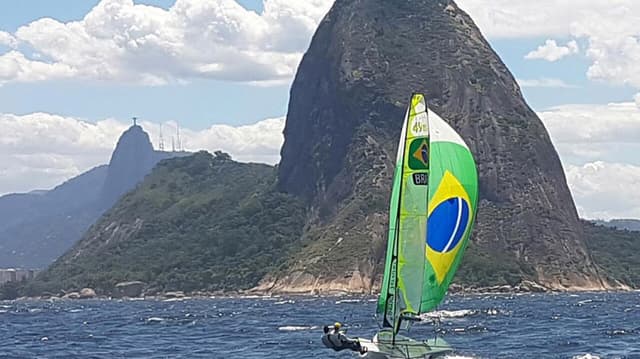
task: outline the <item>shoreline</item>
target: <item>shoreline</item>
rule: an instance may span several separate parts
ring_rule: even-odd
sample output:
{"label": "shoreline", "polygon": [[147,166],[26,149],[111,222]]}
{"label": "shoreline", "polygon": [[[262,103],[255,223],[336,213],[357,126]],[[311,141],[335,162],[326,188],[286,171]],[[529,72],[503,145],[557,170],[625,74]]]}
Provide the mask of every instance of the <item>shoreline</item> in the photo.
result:
{"label": "shoreline", "polygon": [[[340,291],[310,292],[288,292],[284,291],[274,292],[262,292],[251,289],[243,291],[213,292],[200,292],[186,293],[179,291],[172,291],[150,295],[143,295],[131,297],[118,297],[106,295],[76,296],[77,292],[70,292],[62,296],[48,296],[21,297],[10,300],[2,300],[1,302],[24,301],[77,301],[94,300],[117,301],[151,301],[174,302],[190,300],[229,299],[303,298],[315,297],[320,298],[339,298],[343,297],[354,298],[376,298],[378,293],[371,293]],[[552,295],[556,294],[603,293],[617,293],[638,292],[640,289],[627,287],[605,288],[580,288],[554,289],[538,286],[532,288],[519,286],[513,287],[508,285],[484,287],[462,287],[454,284],[446,295],[451,296],[501,295],[547,294]]]}

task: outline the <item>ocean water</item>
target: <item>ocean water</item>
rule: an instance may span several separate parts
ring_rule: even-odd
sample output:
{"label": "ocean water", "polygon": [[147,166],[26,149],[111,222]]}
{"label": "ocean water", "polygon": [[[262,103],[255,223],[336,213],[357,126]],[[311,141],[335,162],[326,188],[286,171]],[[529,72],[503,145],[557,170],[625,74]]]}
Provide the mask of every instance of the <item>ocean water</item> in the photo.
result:
{"label": "ocean water", "polygon": [[[348,335],[370,338],[378,328],[372,314],[375,307],[375,297],[340,297],[334,298],[276,297],[272,298],[248,298],[192,299],[181,301],[111,301],[103,300],[81,301],[24,301],[0,302],[0,358],[354,358],[347,352],[336,353],[323,347],[320,340],[323,325],[339,320],[349,326]],[[442,319],[438,331],[457,351],[448,358],[640,358],[640,293],[601,293],[450,296],[436,314]],[[410,336],[417,338],[433,337],[435,327],[427,320],[413,327]]]}

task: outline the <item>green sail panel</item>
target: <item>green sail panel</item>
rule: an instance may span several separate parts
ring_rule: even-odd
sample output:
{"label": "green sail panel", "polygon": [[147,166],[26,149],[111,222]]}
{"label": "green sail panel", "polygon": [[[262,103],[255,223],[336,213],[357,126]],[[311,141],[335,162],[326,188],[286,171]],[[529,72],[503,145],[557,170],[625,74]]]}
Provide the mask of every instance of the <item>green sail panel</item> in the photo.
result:
{"label": "green sail panel", "polygon": [[453,278],[471,235],[476,214],[478,198],[478,176],[475,162],[469,148],[462,139],[440,116],[429,110],[428,112],[430,128],[430,159],[427,232],[426,243],[424,276],[420,312],[430,311],[441,303]]}
{"label": "green sail panel", "polygon": [[425,260],[427,221],[429,167],[430,163],[429,126],[426,103],[423,95],[417,94],[412,97],[403,128],[399,145],[390,206],[388,247],[382,288],[378,304],[378,313],[384,315],[383,326],[393,326],[394,331],[400,330],[401,316],[411,316],[419,314],[422,303]]}

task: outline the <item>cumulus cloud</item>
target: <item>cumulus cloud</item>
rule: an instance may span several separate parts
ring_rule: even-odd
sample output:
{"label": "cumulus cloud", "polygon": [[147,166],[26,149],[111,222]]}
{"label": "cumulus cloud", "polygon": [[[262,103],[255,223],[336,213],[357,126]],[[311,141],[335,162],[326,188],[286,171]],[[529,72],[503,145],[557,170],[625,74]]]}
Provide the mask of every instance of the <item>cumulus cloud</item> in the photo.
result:
{"label": "cumulus cloud", "polygon": [[[604,17],[612,13],[617,13],[616,21],[632,24],[633,19],[629,17],[638,9],[634,1],[588,0],[541,0],[533,2],[526,0],[456,0],[457,4],[470,15],[479,26],[485,35],[493,38],[554,37],[565,37],[571,35],[572,27],[581,23],[588,24],[587,20],[591,14],[599,14]],[[623,16],[619,15],[624,10],[629,11]]]}
{"label": "cumulus cloud", "polygon": [[[214,125],[206,129],[198,131],[184,128],[179,129],[181,147],[188,151],[206,150],[210,152],[220,150],[230,153],[234,159],[245,162],[258,162],[272,164],[278,163],[280,158],[279,152],[283,142],[284,117],[279,118],[267,119],[254,124],[234,127],[229,125]],[[171,141],[177,146],[178,130],[176,122],[167,122],[162,124],[165,151],[171,149]],[[159,149],[160,125],[147,122],[141,123],[149,134],[156,149]]]}
{"label": "cumulus cloud", "polygon": [[[37,81],[61,78],[85,79],[158,85],[174,81],[179,82],[197,78],[207,78],[267,85],[288,83],[317,25],[334,0],[291,1],[287,0],[264,0],[264,10],[259,14],[245,9],[234,0],[178,0],[168,10],[135,3],[131,0],[101,0],[82,20],[64,23],[46,18],[35,21],[18,29],[15,34],[0,32],[0,43],[10,44],[15,50],[0,55],[0,84],[15,81]],[[589,78],[640,87],[640,67],[636,66],[640,58],[640,1],[568,0],[560,2],[553,0],[458,0],[459,5],[471,14],[485,35],[494,38],[549,37],[575,38],[561,47],[552,39],[526,56],[554,61],[578,51],[576,39],[585,39],[586,55],[593,61],[587,73]],[[36,58],[16,49],[31,48],[41,57]]]}
{"label": "cumulus cloud", "polygon": [[529,52],[526,56],[525,54],[525,59],[543,59],[547,61],[554,62],[560,59],[569,55],[578,53],[579,49],[577,42],[574,40],[568,42],[566,46],[558,46],[555,40],[546,40],[545,44],[540,46],[536,50]]}
{"label": "cumulus cloud", "polygon": [[21,52],[14,50],[0,56],[0,82],[23,81],[36,81],[60,78],[86,79],[102,81],[115,81],[155,85],[198,78],[204,78],[255,83],[285,83],[289,81],[318,23],[332,4],[332,0],[290,1],[282,0],[264,0],[264,11],[260,14],[245,9],[234,0],[178,0],[167,10],[151,6],[134,4],[132,0],[101,0],[82,20],[63,23],[46,17],[21,27],[14,34],[0,33],[0,42],[25,44],[42,56],[37,59],[29,59]]}
{"label": "cumulus cloud", "polygon": [[640,153],[640,109],[633,103],[614,103],[603,105],[568,105],[555,107],[538,113],[547,128],[564,164],[569,186],[582,216],[588,218],[618,218],[623,217],[640,218],[640,206],[635,189],[640,187],[640,159],[637,154]]}
{"label": "cumulus cloud", "polygon": [[2,31],[0,31],[0,45],[2,45],[10,47],[15,47],[17,43],[15,38],[10,34],[6,32]]}
{"label": "cumulus cloud", "polygon": [[605,161],[634,163],[640,165],[640,159],[637,155],[640,151],[640,111],[634,103],[614,103],[602,105],[567,105],[555,107],[538,113],[545,125],[564,162],[570,164],[582,164],[599,160]]}
{"label": "cumulus cloud", "polygon": [[617,163],[609,163],[597,161],[579,166],[570,165],[566,167],[567,180],[579,210],[581,217],[592,219],[633,218],[640,218],[640,192],[636,190],[640,187],[640,166]]}
{"label": "cumulus cloud", "polygon": [[[120,135],[130,125],[113,119],[108,119],[92,123],[75,118],[59,116],[45,113],[35,113],[26,115],[0,114],[0,161],[0,195],[15,192],[27,192],[35,189],[50,188],[95,166],[107,163]],[[269,119],[250,125],[241,126],[215,125],[203,130],[180,129],[180,136],[184,149],[189,151],[206,150],[211,151],[220,150],[230,153],[236,160],[274,164],[279,161],[279,151],[283,141],[284,118]],[[175,123],[169,122],[162,125],[167,150],[171,149],[170,143],[172,136],[177,143],[177,127]],[[155,147],[158,148],[160,125],[149,122],[140,123],[149,134]]]}
{"label": "cumulus cloud", "polygon": [[640,88],[640,51],[640,1],[580,0],[567,0],[563,1],[547,0],[533,1],[523,0],[458,0],[457,3],[473,17],[485,35],[494,38],[546,37],[583,39],[587,42],[586,55],[592,62],[587,74],[590,79],[600,80],[616,84],[626,84]]}
{"label": "cumulus cloud", "polygon": [[517,81],[521,87],[540,88],[577,88],[577,86],[567,83],[560,79],[552,78],[542,78],[538,79],[518,79]]}
{"label": "cumulus cloud", "polygon": [[636,105],[638,108],[639,110],[640,108],[640,93],[639,93],[635,95],[634,98]]}

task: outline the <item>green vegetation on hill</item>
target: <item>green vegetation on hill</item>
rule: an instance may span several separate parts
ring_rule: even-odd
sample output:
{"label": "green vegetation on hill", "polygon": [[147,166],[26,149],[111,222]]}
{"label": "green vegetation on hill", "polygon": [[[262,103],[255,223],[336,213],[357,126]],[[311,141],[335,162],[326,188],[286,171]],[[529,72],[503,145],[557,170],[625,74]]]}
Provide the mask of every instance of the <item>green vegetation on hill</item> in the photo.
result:
{"label": "green vegetation on hill", "polygon": [[305,218],[305,207],[297,200],[276,190],[274,186],[276,172],[273,166],[233,162],[227,154],[217,153],[215,157],[204,151],[188,157],[162,161],[137,189],[126,195],[102,218],[96,223],[76,246],[28,285],[26,294],[34,295],[47,291],[53,292],[91,287],[102,293],[109,293],[117,282],[139,280],[147,283],[149,291],[239,290],[253,287],[266,274],[281,264],[300,238]]}
{"label": "green vegetation on hill", "polygon": [[620,230],[606,226],[598,225],[589,222],[583,221],[587,246],[595,263],[602,268],[609,279],[613,279],[634,288],[640,288],[640,232],[625,230]]}
{"label": "green vegetation on hill", "polygon": [[616,228],[620,230],[640,231],[640,220],[636,219],[613,219],[608,221],[600,220],[591,221],[597,225],[608,227]]}
{"label": "green vegetation on hill", "polygon": [[455,277],[454,282],[463,286],[476,287],[486,287],[500,285],[509,285],[513,286],[519,283],[524,279],[531,279],[535,278],[535,269],[531,266],[525,265],[523,261],[519,261],[515,256],[499,251],[491,251],[489,248],[477,245],[475,242],[470,242]]}
{"label": "green vegetation on hill", "polygon": [[[582,221],[586,246],[592,258],[601,270],[601,274],[611,281],[617,281],[633,288],[640,288],[640,232],[627,230],[622,230],[603,225],[599,225],[586,221]],[[525,266],[513,256],[501,251],[494,251],[471,242],[456,275],[455,282],[464,286],[479,287],[508,284],[515,285],[523,279],[535,279],[535,269],[531,266]]]}
{"label": "green vegetation on hill", "polygon": [[[339,267],[343,274],[350,270],[339,265],[350,257],[359,257],[366,246],[357,240],[343,241],[338,250],[336,246],[341,235],[354,237],[352,233],[336,230],[302,235],[308,211],[302,201],[275,189],[276,168],[267,165],[238,163],[223,153],[211,154],[201,152],[192,156],[167,160],[159,163],[153,171],[136,189],[125,196],[93,226],[80,242],[32,282],[10,283],[0,289],[0,298],[12,298],[23,295],[39,295],[45,292],[55,293],[89,287],[96,289],[98,293],[109,294],[118,282],[139,280],[147,283],[146,292],[181,291],[235,291],[253,287],[266,275],[283,273],[300,261],[314,259],[316,266],[306,266],[307,272],[318,273]],[[609,228],[584,221],[585,244],[604,277],[636,288],[640,287],[640,233]],[[534,266],[526,266],[509,253],[471,242],[454,281],[465,286],[478,287],[508,284],[515,285],[523,279],[535,279]],[[351,216],[363,223],[362,232],[367,234],[370,226],[385,227],[384,218],[363,216],[361,207],[352,207]],[[384,201],[379,195],[359,204],[374,206],[382,213]],[[317,237],[334,236],[333,246],[321,247]],[[374,268],[378,275],[381,268]]]}

